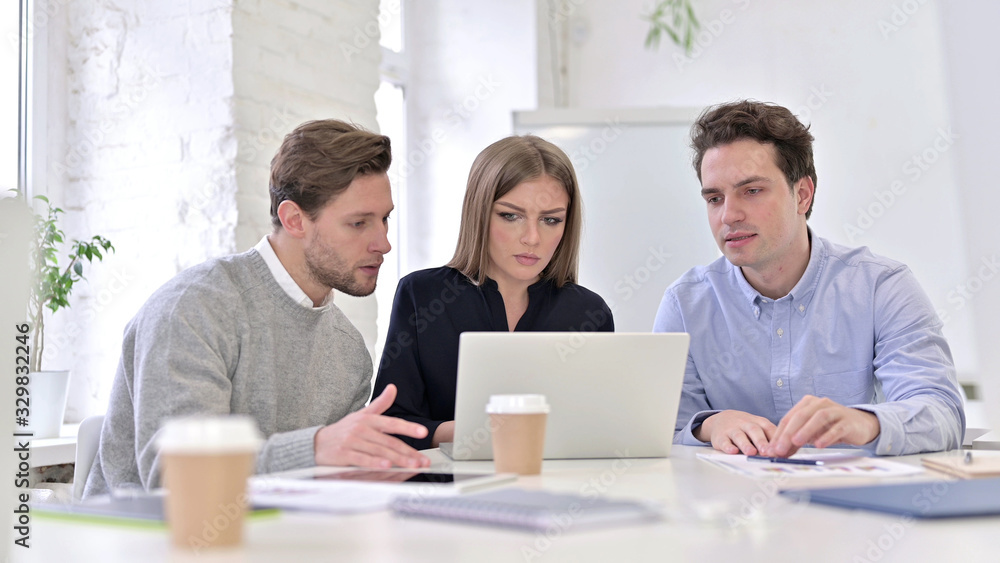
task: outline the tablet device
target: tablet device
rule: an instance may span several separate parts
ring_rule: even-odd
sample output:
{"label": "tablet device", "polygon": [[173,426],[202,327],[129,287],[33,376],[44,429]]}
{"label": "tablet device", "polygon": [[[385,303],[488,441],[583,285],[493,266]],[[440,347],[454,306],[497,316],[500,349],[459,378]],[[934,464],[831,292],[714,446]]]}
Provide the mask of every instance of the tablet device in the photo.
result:
{"label": "tablet device", "polygon": [[[379,483],[387,484],[396,483],[404,483],[408,484],[421,483],[456,485],[459,489],[478,484],[494,483],[498,481],[496,474],[458,473],[449,473],[419,471],[377,470],[359,469],[333,473],[312,475],[311,479],[321,481],[337,481]],[[504,476],[503,481],[509,480]]]}
{"label": "tablet device", "polygon": [[515,481],[517,476],[513,474],[438,471],[428,470],[347,468],[343,467],[326,467],[321,466],[256,477],[253,479],[273,486],[277,483],[296,488],[306,487],[335,488],[364,488],[405,493],[411,490],[435,494],[449,494],[469,492]]}

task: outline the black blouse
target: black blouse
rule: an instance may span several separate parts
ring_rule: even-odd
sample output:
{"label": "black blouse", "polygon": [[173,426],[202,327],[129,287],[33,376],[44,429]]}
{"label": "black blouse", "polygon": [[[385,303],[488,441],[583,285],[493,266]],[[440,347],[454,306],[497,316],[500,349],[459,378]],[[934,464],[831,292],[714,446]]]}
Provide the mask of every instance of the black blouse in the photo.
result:
{"label": "black blouse", "polygon": [[[372,396],[378,396],[390,382],[396,385],[398,392],[394,403],[385,414],[427,426],[428,434],[424,439],[401,438],[417,449],[430,448],[433,435],[440,423],[454,419],[458,357],[459,335],[467,331],[509,331],[505,307],[495,281],[489,279],[481,286],[476,286],[459,271],[447,266],[414,272],[401,279],[396,292],[387,336]],[[611,310],[599,295],[572,282],[558,289],[551,281],[542,280],[528,287],[529,300],[527,308],[514,331],[549,331],[614,332],[614,325]]]}

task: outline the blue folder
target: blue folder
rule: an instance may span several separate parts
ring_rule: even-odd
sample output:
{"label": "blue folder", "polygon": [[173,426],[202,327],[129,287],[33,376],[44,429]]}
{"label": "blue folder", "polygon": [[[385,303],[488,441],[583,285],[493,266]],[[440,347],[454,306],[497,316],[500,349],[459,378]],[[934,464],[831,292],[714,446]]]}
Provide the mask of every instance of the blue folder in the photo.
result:
{"label": "blue folder", "polygon": [[1000,478],[984,478],[956,481],[939,480],[915,483],[874,485],[851,487],[781,491],[783,495],[799,500],[845,508],[862,509],[921,518],[971,517],[1000,515]]}

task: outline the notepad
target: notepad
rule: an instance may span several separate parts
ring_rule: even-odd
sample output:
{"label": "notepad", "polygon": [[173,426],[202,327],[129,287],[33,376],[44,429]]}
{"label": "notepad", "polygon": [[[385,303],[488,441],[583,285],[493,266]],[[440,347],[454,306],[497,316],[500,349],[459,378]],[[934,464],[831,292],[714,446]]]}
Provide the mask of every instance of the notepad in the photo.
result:
{"label": "notepad", "polygon": [[[992,451],[967,451],[958,455],[926,457],[921,460],[924,466],[956,477],[963,478],[1000,477],[1000,452]],[[968,455],[968,461],[965,460]]]}
{"label": "notepad", "polygon": [[390,507],[398,515],[424,517],[479,524],[492,525],[536,531],[558,530],[564,532],[577,529],[630,524],[657,521],[663,516],[659,506],[648,503],[634,501],[602,499],[598,497],[511,488],[484,493],[444,498],[397,498]]}

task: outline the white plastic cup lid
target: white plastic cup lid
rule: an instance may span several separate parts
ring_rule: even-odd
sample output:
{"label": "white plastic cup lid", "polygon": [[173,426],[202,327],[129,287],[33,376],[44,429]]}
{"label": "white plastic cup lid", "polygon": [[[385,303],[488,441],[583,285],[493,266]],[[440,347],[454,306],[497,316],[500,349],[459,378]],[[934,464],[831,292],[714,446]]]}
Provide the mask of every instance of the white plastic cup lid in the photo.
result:
{"label": "white plastic cup lid", "polygon": [[197,416],[169,419],[163,425],[157,439],[157,446],[161,452],[195,454],[257,452],[263,443],[263,438],[254,419],[245,415],[231,415],[229,416]]}
{"label": "white plastic cup lid", "polygon": [[486,407],[486,412],[492,414],[534,414],[549,413],[550,408],[544,395],[536,394],[524,394],[512,395],[491,395],[489,402]]}

